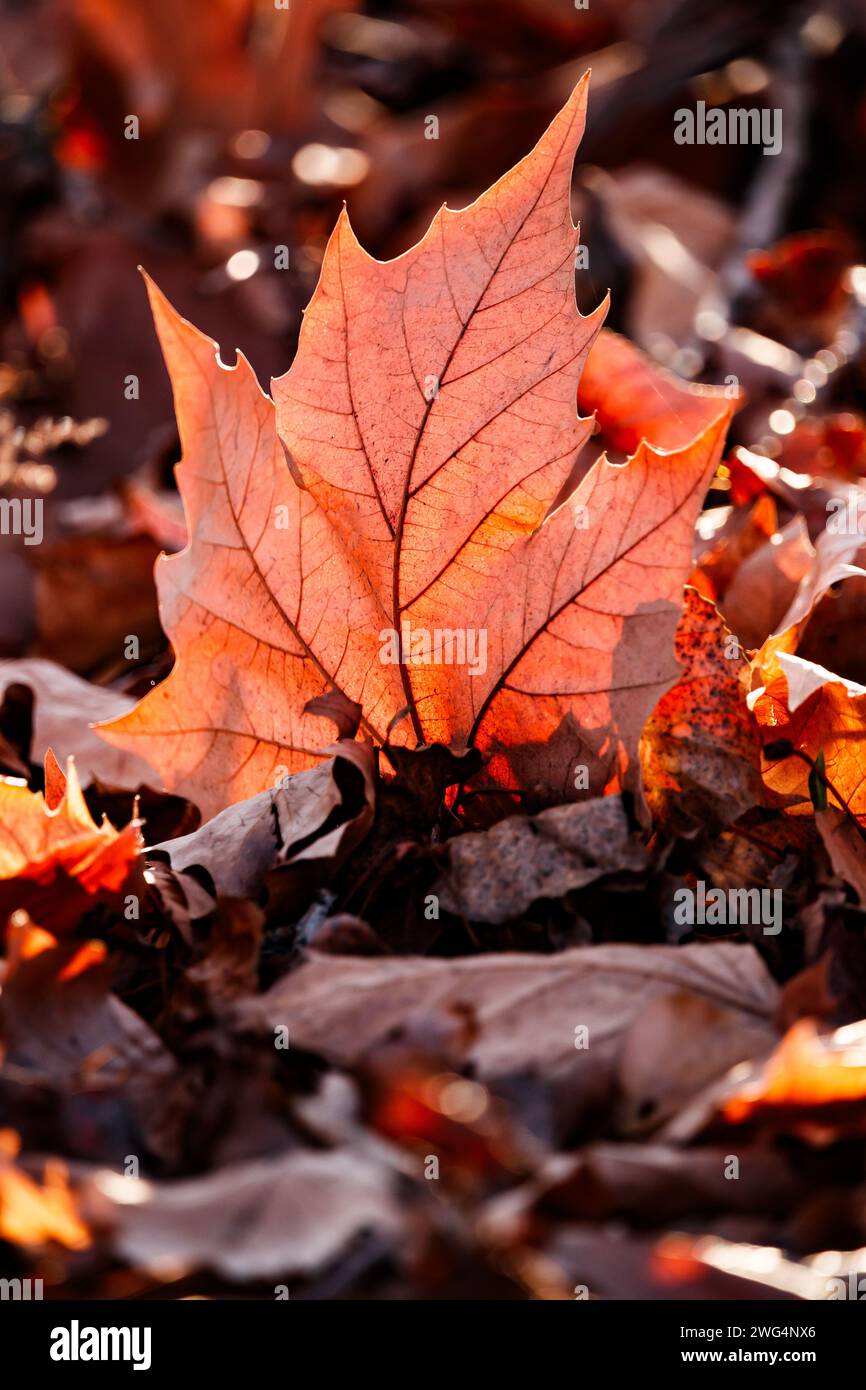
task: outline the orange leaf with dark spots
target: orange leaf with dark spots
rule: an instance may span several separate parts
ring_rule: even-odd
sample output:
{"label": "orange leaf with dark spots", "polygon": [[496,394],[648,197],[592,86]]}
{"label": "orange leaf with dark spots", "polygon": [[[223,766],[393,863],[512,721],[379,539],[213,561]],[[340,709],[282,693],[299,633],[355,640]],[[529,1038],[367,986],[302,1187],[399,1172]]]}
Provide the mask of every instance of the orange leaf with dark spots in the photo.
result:
{"label": "orange leaf with dark spots", "polygon": [[714,605],[692,588],[687,588],[684,612],[677,630],[675,652],[684,672],[675,686],[662,697],[647,723],[641,741],[641,764],[645,794],[655,825],[673,833],[687,833],[706,828],[720,828],[764,800],[760,772],[760,740],[746,702],[747,660]]}

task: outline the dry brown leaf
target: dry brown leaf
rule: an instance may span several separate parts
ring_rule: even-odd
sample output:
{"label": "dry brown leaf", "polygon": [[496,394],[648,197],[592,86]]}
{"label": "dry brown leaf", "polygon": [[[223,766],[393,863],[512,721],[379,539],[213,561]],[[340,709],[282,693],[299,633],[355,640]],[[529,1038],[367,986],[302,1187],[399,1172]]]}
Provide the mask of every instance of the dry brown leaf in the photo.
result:
{"label": "dry brown leaf", "polygon": [[324,883],[359,843],[372,825],[375,802],[375,756],[372,744],[341,741],[330,749],[336,756],[305,772],[286,777],[277,787],[228,808],[196,831],[148,848],[147,859],[166,859],[176,873],[185,874],[195,866],[208,872],[218,898],[256,897],[268,873],[291,866],[307,869]]}
{"label": "dry brown leaf", "polygon": [[[7,958],[0,971],[0,1075],[5,1093],[24,1084],[61,1099],[56,1123],[69,1126],[73,1152],[110,1138],[117,1146],[144,1139],[151,1151],[165,1154],[172,1144],[171,1091],[177,1076],[175,1062],[154,1031],[111,991],[113,972],[102,941],[56,940],[52,934],[31,923],[24,913],[15,913],[6,932]],[[99,1135],[100,1103],[111,1127]],[[78,1115],[75,1107],[78,1096],[84,1109]]]}
{"label": "dry brown leaf", "polygon": [[[736,1182],[728,1177],[730,1155],[720,1146],[686,1150],[657,1143],[594,1143],[583,1148],[577,1155],[558,1155],[519,1193],[522,1203],[548,1215],[553,1213],[578,1221],[603,1221],[619,1217],[644,1222],[649,1212],[657,1225],[688,1215],[698,1215],[705,1220],[708,1210],[785,1214],[808,1192],[805,1182],[773,1151],[750,1154]],[[513,1194],[508,1194],[508,1206],[514,1202]],[[495,1203],[491,1224],[496,1222]]]}
{"label": "dry brown leaf", "polygon": [[653,999],[625,1032],[618,1068],[618,1077],[621,1099],[618,1109],[618,1127],[622,1133],[633,1134],[658,1128],[660,1123],[671,1119],[694,1093],[736,1064],[764,1055],[777,1039],[777,1031],[771,1020],[743,1015],[743,1011],[690,992],[682,991]]}
{"label": "dry brown leaf", "polygon": [[36,605],[37,635],[31,649],[37,657],[52,660],[84,675],[115,666],[122,657],[128,635],[135,634],[144,653],[158,649],[161,637],[152,577],[160,547],[148,535],[126,536],[85,534],[62,537],[37,548],[31,562],[36,573]]}
{"label": "dry brown leaf", "polygon": [[863,834],[851,820],[835,807],[829,806],[826,810],[816,814],[815,819],[817,827],[829,855],[834,871],[854,889],[861,906],[866,908],[866,841]]}
{"label": "dry brown leaf", "polygon": [[756,648],[779,626],[797,593],[799,584],[810,572],[814,559],[814,553],[803,518],[798,516],[745,559],[736,572],[719,606],[725,622],[747,648]]}
{"label": "dry brown leaf", "polygon": [[42,762],[48,749],[53,748],[61,758],[74,757],[79,778],[85,788],[95,779],[110,787],[134,790],[144,783],[158,784],[157,773],[135,753],[111,746],[90,729],[91,724],[119,718],[133,708],[135,701],[119,692],[88,683],[63,667],[44,659],[0,660],[0,697],[13,683],[28,687],[34,695],[32,744],[29,751],[32,761]]}
{"label": "dry brown leaf", "polygon": [[702,526],[707,525],[710,533],[700,539],[696,566],[689,578],[689,583],[698,589],[700,593],[718,604],[727,591],[742,563],[778,532],[778,514],[776,504],[771,496],[764,494],[758,498],[750,508],[738,507],[723,510],[717,509],[703,513],[698,523],[700,532]]}
{"label": "dry brown leaf", "polygon": [[[599,1100],[609,1105],[616,1083],[618,1059],[626,1031],[652,1001],[683,991],[737,1013],[746,1027],[767,1029],[770,1045],[778,990],[752,946],[721,942],[677,947],[609,945],[573,949],[548,957],[512,953],[453,960],[417,959],[360,959],[317,956],[261,996],[238,1007],[240,1019],[264,1027],[287,1026],[293,1044],[320,1052],[338,1064],[352,1064],[423,1017],[471,1013],[477,1019],[477,1035],[468,1047],[467,1057],[479,1079],[494,1083],[509,1076],[534,1075],[563,1092],[576,1114]],[[586,1046],[577,1029],[587,1028]]]}

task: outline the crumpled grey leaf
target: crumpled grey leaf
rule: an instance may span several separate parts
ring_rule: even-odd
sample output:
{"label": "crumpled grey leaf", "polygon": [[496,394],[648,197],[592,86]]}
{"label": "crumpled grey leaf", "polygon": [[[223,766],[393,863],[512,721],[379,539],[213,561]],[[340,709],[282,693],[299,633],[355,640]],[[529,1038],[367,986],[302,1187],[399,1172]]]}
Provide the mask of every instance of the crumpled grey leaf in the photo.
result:
{"label": "crumpled grey leaf", "polygon": [[605,876],[622,872],[639,874],[649,866],[649,854],[636,835],[631,832],[621,798],[612,796],[555,807],[530,817],[516,816],[503,820],[485,832],[469,833],[448,842],[448,866],[434,889],[444,909],[474,921],[498,924],[518,918],[538,899],[559,899],[568,891],[581,888]]}

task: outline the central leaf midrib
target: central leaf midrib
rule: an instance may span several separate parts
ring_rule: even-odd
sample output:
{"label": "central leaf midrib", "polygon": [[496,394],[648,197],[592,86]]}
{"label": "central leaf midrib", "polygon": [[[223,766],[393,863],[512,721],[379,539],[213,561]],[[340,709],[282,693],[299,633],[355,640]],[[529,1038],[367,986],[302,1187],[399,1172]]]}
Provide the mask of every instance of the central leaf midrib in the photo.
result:
{"label": "central leaf midrib", "polygon": [[[403,657],[401,639],[400,571],[405,521],[409,502],[412,477],[426,426],[437,397],[433,397],[427,404],[418,428],[415,442],[406,472],[401,506],[394,537],[394,552],[392,568],[392,618],[394,631],[397,635],[401,678],[414,730],[419,742],[423,742],[423,730],[417,711],[409,671]],[[551,161],[550,168],[535,197],[486,279],[449,352],[439,375],[439,381],[443,380],[484,296],[498,273],[503,261],[540,201],[573,128],[574,118],[573,114],[556,154]],[[347,342],[347,370],[348,366],[348,346]]]}

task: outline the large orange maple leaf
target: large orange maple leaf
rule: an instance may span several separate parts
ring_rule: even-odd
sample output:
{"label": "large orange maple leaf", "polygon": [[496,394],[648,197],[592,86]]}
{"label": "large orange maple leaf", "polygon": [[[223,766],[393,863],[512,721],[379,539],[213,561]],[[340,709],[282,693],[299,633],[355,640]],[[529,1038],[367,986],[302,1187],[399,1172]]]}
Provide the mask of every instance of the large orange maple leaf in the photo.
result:
{"label": "large orange maple leaf", "polygon": [[[128,715],[100,730],[112,742],[134,749],[160,770],[168,787],[193,797],[207,815],[314,761],[327,738],[319,717],[304,712],[308,700],[334,687],[362,706],[366,732],[381,741],[467,743],[489,754],[488,777],[546,800],[574,795],[576,765],[586,766],[589,791],[617,786],[635,776],[637,740],[648,713],[679,673],[672,649],[697,512],[721,450],[731,406],[714,394],[697,399],[652,370],[627,343],[597,336],[607,305],[582,318],[574,301],[574,266],[579,234],[570,216],[570,174],[586,116],[586,77],[531,153],[467,210],[442,210],[419,245],[387,264],[367,256],[343,213],[329,243],[293,365],[267,398],[242,355],[232,371],[221,367],[214,344],[178,317],[152,285],[151,300],[174,391],[183,450],[178,480],[189,522],[190,545],[157,568],[162,617],[178,658],[172,674]],[[620,434],[639,446],[624,469],[600,459],[575,488],[575,463],[594,426],[575,410],[578,381],[589,349],[598,354],[592,396],[610,370],[620,388],[632,376]]]}

